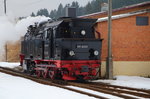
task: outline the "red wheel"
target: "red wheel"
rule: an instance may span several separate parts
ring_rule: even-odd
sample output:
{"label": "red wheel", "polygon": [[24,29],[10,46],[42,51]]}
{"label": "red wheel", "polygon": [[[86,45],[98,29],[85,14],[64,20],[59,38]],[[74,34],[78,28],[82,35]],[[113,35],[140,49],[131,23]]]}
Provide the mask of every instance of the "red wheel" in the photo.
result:
{"label": "red wheel", "polygon": [[42,71],[42,74],[43,78],[47,78],[47,71]]}
{"label": "red wheel", "polygon": [[55,79],[55,71],[49,71],[48,74],[51,80],[52,78],[52,80]]}
{"label": "red wheel", "polygon": [[42,71],[38,70],[37,69],[36,74],[38,78],[41,77],[41,72]]}

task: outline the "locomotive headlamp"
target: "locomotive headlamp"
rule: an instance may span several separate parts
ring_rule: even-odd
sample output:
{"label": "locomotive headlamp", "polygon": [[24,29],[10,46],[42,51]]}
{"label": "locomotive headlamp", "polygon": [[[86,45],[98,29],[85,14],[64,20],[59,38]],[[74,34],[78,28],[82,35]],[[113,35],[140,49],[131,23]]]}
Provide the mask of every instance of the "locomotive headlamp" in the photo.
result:
{"label": "locomotive headlamp", "polygon": [[81,33],[83,36],[87,33],[86,32],[85,30],[82,30]]}
{"label": "locomotive headlamp", "polygon": [[94,52],[95,57],[96,56],[100,53],[96,50]]}
{"label": "locomotive headlamp", "polygon": [[74,51],[69,51],[69,55],[72,56],[76,55],[75,54]]}

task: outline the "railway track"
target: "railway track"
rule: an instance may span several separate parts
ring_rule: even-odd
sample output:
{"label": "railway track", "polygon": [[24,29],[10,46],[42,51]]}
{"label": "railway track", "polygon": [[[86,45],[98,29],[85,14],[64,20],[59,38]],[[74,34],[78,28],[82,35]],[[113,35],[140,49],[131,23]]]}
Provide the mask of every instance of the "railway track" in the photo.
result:
{"label": "railway track", "polygon": [[0,72],[6,73],[12,75],[21,77],[29,79],[39,83],[48,85],[53,86],[59,87],[65,89],[79,93],[94,97],[100,99],[107,99],[109,98],[105,97],[84,91],[78,90],[74,88],[68,87],[71,86],[75,86],[80,88],[84,88],[90,90],[92,90],[98,92],[107,94],[122,98],[127,99],[137,99],[137,98],[141,99],[141,98],[145,99],[145,98],[149,99],[150,97],[150,90],[137,89],[133,88],[119,86],[113,85],[103,84],[105,83],[92,82],[82,83],[70,82],[58,81],[60,80],[52,81],[47,79],[39,78],[22,73],[23,72],[16,71],[12,69],[0,67]]}
{"label": "railway track", "polygon": [[47,85],[54,86],[65,89],[79,93],[90,96],[100,99],[108,99],[106,98],[101,96],[86,92],[71,88],[69,88],[61,84],[54,83],[48,80],[42,79],[43,78],[38,78],[28,75],[25,74],[17,71],[12,70],[12,69],[0,67],[0,72],[8,74],[15,76],[23,77],[24,78],[29,79],[38,83],[44,84]]}
{"label": "railway track", "polygon": [[139,99],[143,98],[145,99],[145,98],[149,99],[150,97],[150,92],[149,90],[145,90],[132,88],[119,86],[109,85],[102,83],[95,83],[97,84],[93,83],[84,84],[86,83],[82,84],[83,83],[74,83],[70,82],[69,84],[73,86],[75,86],[88,89],[96,91],[103,93],[109,94],[120,97],[120,98],[131,99],[135,99],[139,98]]}

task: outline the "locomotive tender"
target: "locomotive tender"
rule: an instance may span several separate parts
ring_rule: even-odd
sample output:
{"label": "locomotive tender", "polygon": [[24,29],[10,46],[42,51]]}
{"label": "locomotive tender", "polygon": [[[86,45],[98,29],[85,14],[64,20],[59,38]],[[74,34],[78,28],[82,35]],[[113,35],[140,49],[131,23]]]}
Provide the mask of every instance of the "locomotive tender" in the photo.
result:
{"label": "locomotive tender", "polygon": [[102,39],[96,39],[94,33],[94,29],[93,25],[96,21],[96,19],[92,19],[72,18],[63,18],[56,21],[49,21],[43,22],[39,24],[32,25],[28,27],[28,30],[24,37],[24,38],[21,43],[21,49],[20,60],[24,70],[25,71],[29,73],[35,74],[39,77],[41,77],[53,79],[76,80],[83,79],[83,80],[87,80],[95,78],[98,73],[98,70],[101,64],[100,58],[101,54]]}

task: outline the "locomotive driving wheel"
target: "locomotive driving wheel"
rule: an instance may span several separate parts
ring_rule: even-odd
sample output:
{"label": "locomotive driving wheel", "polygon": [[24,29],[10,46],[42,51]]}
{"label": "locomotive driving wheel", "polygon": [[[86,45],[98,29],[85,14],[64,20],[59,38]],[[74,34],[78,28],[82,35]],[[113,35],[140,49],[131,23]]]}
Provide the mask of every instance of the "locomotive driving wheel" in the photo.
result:
{"label": "locomotive driving wheel", "polygon": [[38,78],[41,77],[41,72],[42,71],[38,70],[37,69],[36,74]]}
{"label": "locomotive driving wheel", "polygon": [[56,76],[56,74],[55,70],[49,70],[48,73],[48,77],[49,75],[50,79],[54,80]]}
{"label": "locomotive driving wheel", "polygon": [[46,71],[42,71],[42,74],[43,78],[47,78],[47,69]]}

